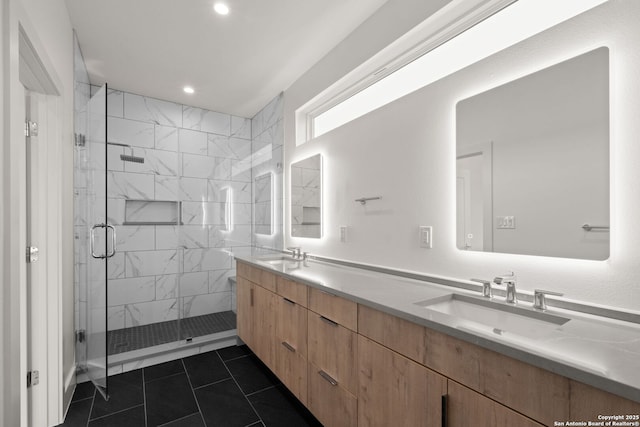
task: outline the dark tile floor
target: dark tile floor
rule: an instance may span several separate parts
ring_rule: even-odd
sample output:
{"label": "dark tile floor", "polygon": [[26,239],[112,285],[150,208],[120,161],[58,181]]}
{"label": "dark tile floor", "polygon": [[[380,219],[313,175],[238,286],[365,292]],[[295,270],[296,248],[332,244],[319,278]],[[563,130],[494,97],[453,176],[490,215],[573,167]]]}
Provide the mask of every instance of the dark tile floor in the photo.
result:
{"label": "dark tile floor", "polygon": [[258,359],[246,346],[234,346],[109,377],[109,401],[105,401],[89,382],[78,385],[65,421],[60,427],[151,427],[155,426],[178,427],[212,427],[216,426],[233,427],[275,427],[322,426]]}

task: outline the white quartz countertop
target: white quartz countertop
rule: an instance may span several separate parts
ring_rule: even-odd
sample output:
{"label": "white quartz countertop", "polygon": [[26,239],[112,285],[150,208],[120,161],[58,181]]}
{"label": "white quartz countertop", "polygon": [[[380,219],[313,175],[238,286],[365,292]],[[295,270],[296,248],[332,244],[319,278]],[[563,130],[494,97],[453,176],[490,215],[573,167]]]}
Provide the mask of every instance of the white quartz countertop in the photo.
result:
{"label": "white quartz countertop", "polygon": [[[533,365],[635,401],[640,403],[640,324],[633,323],[552,307],[544,313],[571,319],[566,323],[530,333],[518,334],[507,332],[437,311],[416,303],[437,298],[445,298],[452,294],[480,296],[479,293],[459,288],[315,260],[291,261],[270,264],[268,256],[262,253],[247,255],[236,254],[235,258],[280,275],[441,332]],[[523,302],[521,306],[530,307],[531,303]]]}

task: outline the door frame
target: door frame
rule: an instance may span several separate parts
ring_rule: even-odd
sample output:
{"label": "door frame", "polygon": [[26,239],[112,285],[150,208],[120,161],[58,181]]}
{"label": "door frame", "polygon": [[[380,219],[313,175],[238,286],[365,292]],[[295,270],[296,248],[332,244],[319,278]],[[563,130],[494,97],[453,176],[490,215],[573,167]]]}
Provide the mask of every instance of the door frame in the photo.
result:
{"label": "door frame", "polygon": [[[4,101],[0,107],[0,128],[3,140],[0,152],[0,161],[3,172],[0,181],[4,205],[0,211],[2,242],[0,253],[3,287],[1,293],[0,315],[3,325],[1,336],[0,367],[3,379],[0,389],[0,424],[27,426],[34,420],[40,425],[57,425],[62,421],[64,414],[63,402],[69,388],[63,376],[63,354],[62,299],[64,287],[63,276],[68,276],[67,254],[62,251],[68,244],[65,240],[66,221],[62,215],[68,177],[63,167],[64,140],[62,132],[65,127],[62,94],[63,86],[42,42],[38,39],[38,31],[30,22],[20,1],[11,0],[3,3],[0,12],[3,49],[3,61],[6,65],[0,73],[1,82],[0,89]],[[40,125],[40,133],[48,148],[43,167],[33,171],[32,182],[46,182],[46,187],[32,208],[44,226],[39,232],[38,246],[42,255],[38,280],[45,282],[46,295],[40,295],[47,309],[37,313],[33,327],[47,338],[41,343],[45,350],[45,365],[37,368],[41,373],[38,395],[45,401],[36,408],[29,406],[30,394],[27,387],[29,336],[27,278],[27,226],[31,221],[26,214],[27,190],[27,154],[25,137],[26,95],[25,87],[34,92],[42,93],[43,100],[41,105],[48,119]],[[39,158],[44,156],[38,151]]]}
{"label": "door frame", "polygon": [[464,158],[476,156],[481,156],[482,160],[482,176],[483,222],[483,252],[493,252],[493,141],[489,141],[470,145],[457,147],[456,156],[456,161]]}

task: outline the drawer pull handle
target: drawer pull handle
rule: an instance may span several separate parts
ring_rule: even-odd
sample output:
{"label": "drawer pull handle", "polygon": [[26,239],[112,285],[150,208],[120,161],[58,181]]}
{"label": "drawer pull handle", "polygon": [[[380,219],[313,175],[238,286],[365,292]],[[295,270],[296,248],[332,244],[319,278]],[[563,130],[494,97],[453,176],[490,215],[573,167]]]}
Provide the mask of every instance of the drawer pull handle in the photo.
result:
{"label": "drawer pull handle", "polygon": [[337,386],[338,384],[339,383],[328,374],[322,370],[321,370],[317,372],[319,375],[333,386]]}
{"label": "drawer pull handle", "polygon": [[281,344],[288,350],[294,353],[296,352],[295,348],[285,341],[284,340]]}
{"label": "drawer pull handle", "polygon": [[447,427],[448,423],[448,395],[442,395],[441,398],[441,426],[443,427]]}
{"label": "drawer pull handle", "polygon": [[283,300],[288,303],[293,305],[297,304],[295,302],[287,298],[283,297]]}
{"label": "drawer pull handle", "polygon": [[253,307],[254,305],[254,289],[252,288],[250,288],[250,306]]}
{"label": "drawer pull handle", "polygon": [[327,318],[323,316],[320,316],[320,319],[325,322],[333,326],[338,326],[340,325],[336,322],[332,321],[332,320]]}

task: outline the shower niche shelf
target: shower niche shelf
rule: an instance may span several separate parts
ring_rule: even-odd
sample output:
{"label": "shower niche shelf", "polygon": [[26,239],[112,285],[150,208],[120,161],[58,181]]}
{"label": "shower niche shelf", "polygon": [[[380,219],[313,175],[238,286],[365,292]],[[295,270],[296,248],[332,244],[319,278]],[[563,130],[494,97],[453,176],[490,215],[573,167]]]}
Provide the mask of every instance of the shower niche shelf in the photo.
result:
{"label": "shower niche shelf", "polygon": [[125,200],[125,212],[123,225],[182,225],[181,202],[177,201],[141,200],[128,200]]}

